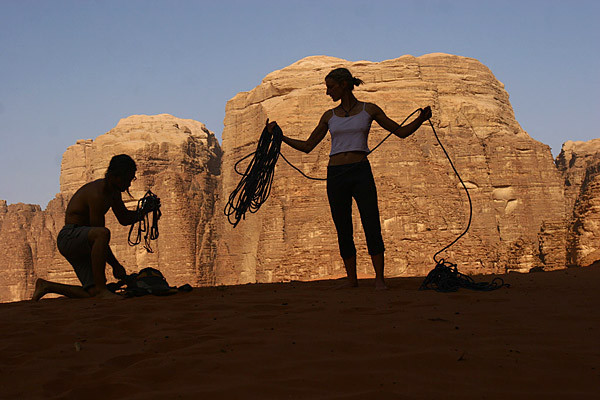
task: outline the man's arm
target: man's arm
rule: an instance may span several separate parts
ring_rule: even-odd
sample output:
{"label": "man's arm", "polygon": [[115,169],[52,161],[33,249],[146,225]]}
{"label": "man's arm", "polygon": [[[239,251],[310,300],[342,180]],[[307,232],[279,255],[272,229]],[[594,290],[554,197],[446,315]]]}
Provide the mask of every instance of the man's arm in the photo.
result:
{"label": "man's arm", "polygon": [[429,106],[425,107],[417,118],[407,125],[401,126],[386,115],[381,108],[374,104],[368,104],[373,118],[381,127],[401,138],[406,138],[416,131],[424,122],[431,118],[431,110]]}
{"label": "man's arm", "polygon": [[138,214],[136,211],[128,210],[124,204],[120,193],[116,193],[113,197],[112,202],[112,209],[114,214],[121,225],[129,225],[133,224],[139,220]]}
{"label": "man's arm", "polygon": [[113,270],[113,276],[117,279],[124,279],[127,275],[125,268],[120,264],[114,255],[109,245],[108,249],[106,261],[112,268]]}

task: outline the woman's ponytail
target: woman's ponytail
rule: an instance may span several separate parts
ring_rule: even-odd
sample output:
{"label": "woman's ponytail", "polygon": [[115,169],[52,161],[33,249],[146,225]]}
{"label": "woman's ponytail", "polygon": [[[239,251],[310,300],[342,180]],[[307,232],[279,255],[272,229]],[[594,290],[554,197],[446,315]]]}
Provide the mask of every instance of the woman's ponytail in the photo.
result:
{"label": "woman's ponytail", "polygon": [[354,77],[352,77],[352,82],[354,86],[358,86],[364,83],[361,79]]}
{"label": "woman's ponytail", "polygon": [[333,70],[327,75],[325,79],[332,79],[339,83],[346,81],[350,84],[351,91],[355,86],[358,86],[365,83],[360,79],[352,76],[349,70],[345,68],[338,68]]}

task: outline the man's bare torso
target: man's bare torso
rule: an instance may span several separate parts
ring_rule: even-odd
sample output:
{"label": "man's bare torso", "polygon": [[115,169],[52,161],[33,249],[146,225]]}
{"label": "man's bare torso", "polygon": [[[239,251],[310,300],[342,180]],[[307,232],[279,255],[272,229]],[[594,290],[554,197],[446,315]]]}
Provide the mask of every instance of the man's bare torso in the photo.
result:
{"label": "man's bare torso", "polygon": [[113,204],[114,193],[106,188],[106,184],[104,179],[98,179],[83,186],[73,195],[67,207],[65,218],[65,224],[75,224],[85,226],[104,226],[104,216]]}

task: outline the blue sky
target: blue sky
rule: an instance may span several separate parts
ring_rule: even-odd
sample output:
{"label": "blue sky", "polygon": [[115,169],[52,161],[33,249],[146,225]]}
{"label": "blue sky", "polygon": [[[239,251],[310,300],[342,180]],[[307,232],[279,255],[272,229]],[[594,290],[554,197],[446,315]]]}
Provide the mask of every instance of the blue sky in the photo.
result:
{"label": "blue sky", "polygon": [[46,205],[59,190],[60,161],[64,150],[79,139],[94,138],[113,128],[121,118],[134,114],[168,114],[201,121],[220,138],[226,102],[238,92],[251,90],[269,73],[310,55],[328,55],[350,60],[382,61],[408,54],[418,56],[436,51],[475,58],[488,66],[508,91],[518,122],[533,138],[551,146],[555,156],[565,140],[588,140],[599,137],[600,113],[600,6],[598,1],[525,1],[460,1],[295,0],[211,1],[121,1],[0,0],[0,198],[12,203],[22,202]]}

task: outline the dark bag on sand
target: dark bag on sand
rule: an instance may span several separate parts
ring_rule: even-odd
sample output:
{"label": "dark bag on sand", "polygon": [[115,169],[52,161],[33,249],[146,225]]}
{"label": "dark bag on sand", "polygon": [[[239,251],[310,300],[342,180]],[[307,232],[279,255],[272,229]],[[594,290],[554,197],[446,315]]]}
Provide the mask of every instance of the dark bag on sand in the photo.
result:
{"label": "dark bag on sand", "polygon": [[147,267],[136,273],[129,275],[123,280],[116,283],[111,283],[106,286],[111,292],[123,295],[126,297],[137,297],[150,294],[158,296],[163,296],[175,294],[181,291],[188,292],[193,288],[188,284],[182,286],[178,288],[169,286],[165,278],[161,272],[155,268]]}

